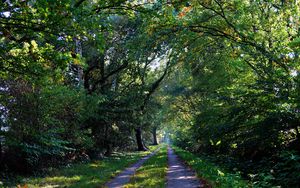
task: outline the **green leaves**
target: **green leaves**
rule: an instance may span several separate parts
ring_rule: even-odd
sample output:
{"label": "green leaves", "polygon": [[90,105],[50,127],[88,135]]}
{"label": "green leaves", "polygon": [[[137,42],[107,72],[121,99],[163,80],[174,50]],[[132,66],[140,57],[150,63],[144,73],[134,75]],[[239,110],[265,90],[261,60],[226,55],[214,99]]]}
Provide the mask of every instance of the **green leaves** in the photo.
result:
{"label": "green leaves", "polygon": [[299,49],[300,45],[300,37],[296,38],[292,41],[289,43],[289,47],[290,46],[295,49]]}

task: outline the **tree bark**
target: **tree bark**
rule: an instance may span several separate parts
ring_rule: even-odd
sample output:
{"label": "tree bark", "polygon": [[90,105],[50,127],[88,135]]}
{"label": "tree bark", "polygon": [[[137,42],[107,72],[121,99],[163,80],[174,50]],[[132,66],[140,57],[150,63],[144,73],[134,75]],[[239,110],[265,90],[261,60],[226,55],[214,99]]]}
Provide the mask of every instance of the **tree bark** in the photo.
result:
{"label": "tree bark", "polygon": [[157,133],[156,135],[157,131],[156,133],[157,129],[155,126],[152,130],[153,140],[153,145],[158,145],[157,138]]}
{"label": "tree bark", "polygon": [[106,141],[105,146],[106,150],[104,155],[106,156],[110,156],[112,153],[112,148],[110,143]]}
{"label": "tree bark", "polygon": [[295,143],[296,143],[296,150],[300,152],[300,133],[299,128],[300,127],[296,126],[296,137],[297,139]]}
{"label": "tree bark", "polygon": [[136,134],[136,138],[138,149],[136,150],[141,151],[146,151],[148,150],[145,146],[142,139],[142,131],[140,127],[139,127],[135,129]]}
{"label": "tree bark", "polygon": [[112,152],[112,149],[111,144],[109,138],[109,126],[110,126],[107,122],[105,125],[105,130],[104,141],[104,145],[106,150],[104,155],[106,156],[110,156]]}

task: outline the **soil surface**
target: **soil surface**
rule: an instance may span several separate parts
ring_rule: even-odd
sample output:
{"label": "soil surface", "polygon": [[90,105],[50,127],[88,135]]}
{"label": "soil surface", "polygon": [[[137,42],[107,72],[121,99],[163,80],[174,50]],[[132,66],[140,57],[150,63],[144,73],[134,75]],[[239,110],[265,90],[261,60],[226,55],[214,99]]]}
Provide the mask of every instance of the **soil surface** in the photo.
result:
{"label": "soil surface", "polygon": [[155,150],[155,151],[139,160],[138,162],[127,168],[115,177],[112,180],[105,184],[105,187],[112,188],[121,188],[128,183],[129,183],[131,176],[133,176],[136,170],[143,165],[143,163],[158,152],[160,148],[159,148]]}
{"label": "soil surface", "polygon": [[[194,172],[190,169],[182,162],[180,160],[178,157],[170,147],[168,147],[168,160],[167,183],[167,188],[200,188],[204,186],[201,182],[196,176]],[[129,183],[131,176],[133,176],[136,170],[144,164],[144,162],[154,155],[158,152],[160,148],[150,154],[144,157],[136,163],[131,166],[127,168],[110,181],[104,185],[106,186],[104,187],[113,188],[121,188],[128,183]]]}
{"label": "soil surface", "polygon": [[196,176],[195,173],[184,164],[182,163],[178,157],[170,147],[168,149],[168,163],[167,182],[167,188],[199,188],[204,186]]}

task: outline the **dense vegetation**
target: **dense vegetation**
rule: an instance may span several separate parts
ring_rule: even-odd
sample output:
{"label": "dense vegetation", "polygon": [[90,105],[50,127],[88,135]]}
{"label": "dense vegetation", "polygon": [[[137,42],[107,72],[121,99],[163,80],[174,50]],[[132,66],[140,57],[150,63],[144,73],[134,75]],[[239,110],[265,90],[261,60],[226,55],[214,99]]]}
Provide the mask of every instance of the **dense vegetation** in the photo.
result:
{"label": "dense vegetation", "polygon": [[47,172],[48,168],[65,164],[92,160],[111,155],[113,151],[138,150],[147,150],[146,144],[157,144],[157,131],[163,133],[164,140],[201,155],[235,173],[239,173],[258,187],[280,186],[285,187],[296,187],[300,185],[300,119],[299,115],[300,97],[299,53],[300,47],[300,3],[296,0],[285,1],[281,0],[150,0],[143,1],[135,0],[32,0],[26,1],[10,0],[0,2],[0,176],[3,180],[19,175]]}

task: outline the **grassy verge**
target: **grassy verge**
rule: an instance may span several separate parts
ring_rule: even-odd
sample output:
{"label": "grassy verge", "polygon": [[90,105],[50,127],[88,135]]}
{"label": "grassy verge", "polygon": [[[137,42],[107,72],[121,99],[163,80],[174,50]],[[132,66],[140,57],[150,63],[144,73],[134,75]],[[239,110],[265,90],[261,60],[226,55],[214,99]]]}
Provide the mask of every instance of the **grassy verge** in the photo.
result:
{"label": "grassy verge", "polygon": [[111,157],[105,158],[105,159],[84,164],[75,164],[68,167],[63,168],[55,170],[45,177],[38,177],[22,179],[21,183],[22,187],[34,188],[37,187],[72,187],[89,188],[100,187],[102,186],[113,177],[131,164],[132,164],[139,160],[139,159],[157,148],[157,147],[150,147],[150,151],[144,152],[137,152],[117,153],[113,153]]}
{"label": "grassy verge", "polygon": [[158,153],[146,161],[142,167],[138,169],[134,176],[131,178],[130,183],[123,187],[127,188],[147,187],[153,187],[157,188],[161,187],[165,187],[166,182],[167,164],[167,149],[166,145],[163,145],[163,146]]}
{"label": "grassy verge", "polygon": [[179,155],[181,159],[183,159],[191,168],[195,170],[198,176],[202,179],[206,180],[212,187],[221,188],[241,188],[250,187],[246,181],[242,179],[238,173],[236,174],[229,173],[212,163],[207,160],[189,152],[181,149],[177,147],[172,147],[177,155]]}

